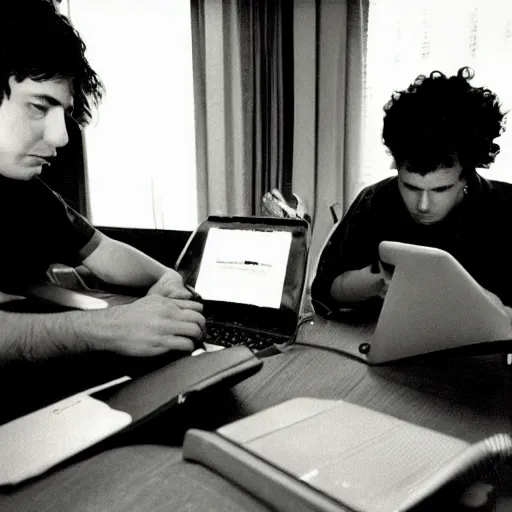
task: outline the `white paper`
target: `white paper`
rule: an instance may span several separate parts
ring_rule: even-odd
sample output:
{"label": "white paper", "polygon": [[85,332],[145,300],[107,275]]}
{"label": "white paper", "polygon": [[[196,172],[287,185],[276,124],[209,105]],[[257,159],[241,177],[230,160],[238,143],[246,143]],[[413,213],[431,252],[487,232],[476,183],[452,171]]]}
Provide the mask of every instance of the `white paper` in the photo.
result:
{"label": "white paper", "polygon": [[0,485],[16,484],[42,473],[62,461],[117,432],[131,423],[132,417],[128,413],[110,408],[107,404],[88,396],[91,394],[132,379],[126,376],[78,393],[0,426]]}
{"label": "white paper", "polygon": [[280,307],[291,243],[291,233],[284,231],[266,231],[211,228],[208,234],[195,287],[196,291],[205,299],[210,300],[256,305],[262,307],[276,308]]}
{"label": "white paper", "polygon": [[219,345],[210,344],[206,342],[202,343],[204,344],[205,348],[199,348],[192,352],[191,354],[192,356],[196,356],[209,352],[213,352],[221,350],[224,350],[226,347]]}

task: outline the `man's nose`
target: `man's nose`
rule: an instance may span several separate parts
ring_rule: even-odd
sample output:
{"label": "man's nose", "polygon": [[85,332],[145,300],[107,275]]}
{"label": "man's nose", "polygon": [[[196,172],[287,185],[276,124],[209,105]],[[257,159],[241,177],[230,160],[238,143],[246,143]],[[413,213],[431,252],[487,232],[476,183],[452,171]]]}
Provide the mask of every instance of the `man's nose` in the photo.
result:
{"label": "man's nose", "polygon": [[429,193],[425,190],[421,192],[420,197],[418,203],[418,211],[422,212],[426,212],[429,210],[430,206],[430,200],[428,194]]}
{"label": "man's nose", "polygon": [[46,143],[55,149],[66,145],[69,140],[66,124],[64,109],[55,108],[47,115],[44,138]]}

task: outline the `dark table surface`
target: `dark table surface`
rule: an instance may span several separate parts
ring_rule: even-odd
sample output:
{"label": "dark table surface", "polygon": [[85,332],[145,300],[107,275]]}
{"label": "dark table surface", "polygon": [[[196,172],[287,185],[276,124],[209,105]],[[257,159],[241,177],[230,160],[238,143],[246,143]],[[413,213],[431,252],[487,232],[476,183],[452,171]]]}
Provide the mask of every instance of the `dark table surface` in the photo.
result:
{"label": "dark table surface", "polygon": [[[346,400],[473,443],[498,432],[511,433],[511,370],[505,366],[503,355],[470,356],[460,355],[425,357],[372,367],[341,352],[344,326],[316,317],[302,325],[296,342],[283,353],[267,358],[260,372],[232,388],[204,394],[134,435],[114,440],[61,465],[39,478],[15,488],[4,489],[0,495],[0,510],[107,510],[196,511],[215,510],[268,510],[261,503],[208,470],[182,460],[180,446],[183,432],[190,427],[211,429],[298,396]],[[93,375],[94,381],[77,383],[79,371],[69,365],[62,375],[53,366],[51,378],[45,375],[44,365],[31,377],[21,372],[16,375],[18,403],[23,403],[23,396],[33,390],[39,405],[105,380],[107,376],[98,371]],[[506,466],[498,476],[498,510],[512,510],[512,474]],[[86,365],[79,369],[90,377]],[[120,367],[113,376],[123,372]]]}

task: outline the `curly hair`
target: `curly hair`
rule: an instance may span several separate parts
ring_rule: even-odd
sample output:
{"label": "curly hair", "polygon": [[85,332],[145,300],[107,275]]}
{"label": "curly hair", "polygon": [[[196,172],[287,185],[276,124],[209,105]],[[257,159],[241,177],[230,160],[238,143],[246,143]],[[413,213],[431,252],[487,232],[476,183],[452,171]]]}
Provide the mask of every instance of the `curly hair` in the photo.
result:
{"label": "curly hair", "polygon": [[18,83],[28,78],[38,82],[55,79],[70,80],[74,101],[73,118],[82,126],[87,124],[91,117],[91,105],[97,107],[104,93],[104,86],[96,73],[89,64],[85,56],[86,47],[79,34],[71,25],[66,17],[59,14],[53,4],[47,0],[14,0],[2,5],[0,15],[0,102],[6,97],[10,97],[9,78],[13,77]]}
{"label": "curly hair", "polygon": [[438,71],[432,71],[428,77],[421,75],[404,91],[395,91],[389,101],[384,107],[383,141],[389,150],[398,167],[404,166],[409,171],[424,175],[441,167],[451,167],[457,159],[466,173],[478,167],[488,168],[494,161],[500,150],[499,145],[493,142],[504,130],[504,117],[498,97],[489,89],[481,87],[473,87],[468,83],[474,76],[474,71],[468,67],[461,67],[455,76],[448,77]]}

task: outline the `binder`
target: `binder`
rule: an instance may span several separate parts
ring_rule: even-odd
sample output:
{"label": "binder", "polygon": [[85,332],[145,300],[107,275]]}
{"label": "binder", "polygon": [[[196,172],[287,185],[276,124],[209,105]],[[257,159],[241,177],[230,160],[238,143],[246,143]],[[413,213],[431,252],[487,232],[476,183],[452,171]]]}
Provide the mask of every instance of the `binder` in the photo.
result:
{"label": "binder", "polygon": [[477,481],[492,468],[510,458],[512,451],[512,438],[506,434],[497,434],[474,444],[343,401],[296,398],[210,432],[194,429],[187,431],[183,451],[184,459],[206,465],[280,512],[305,511],[326,512],[348,510],[360,512],[400,512],[410,510],[419,505],[449,483],[457,483],[465,487]]}
{"label": "binder", "polygon": [[174,407],[179,415],[178,406],[186,401],[187,396],[215,385],[230,386],[257,372],[263,364],[248,347],[240,346],[219,351],[205,353],[195,357],[187,356],[134,380],[127,376],[78,393],[0,426],[0,486],[15,485],[41,474],[63,461],[115,434],[135,428],[155,418]]}

